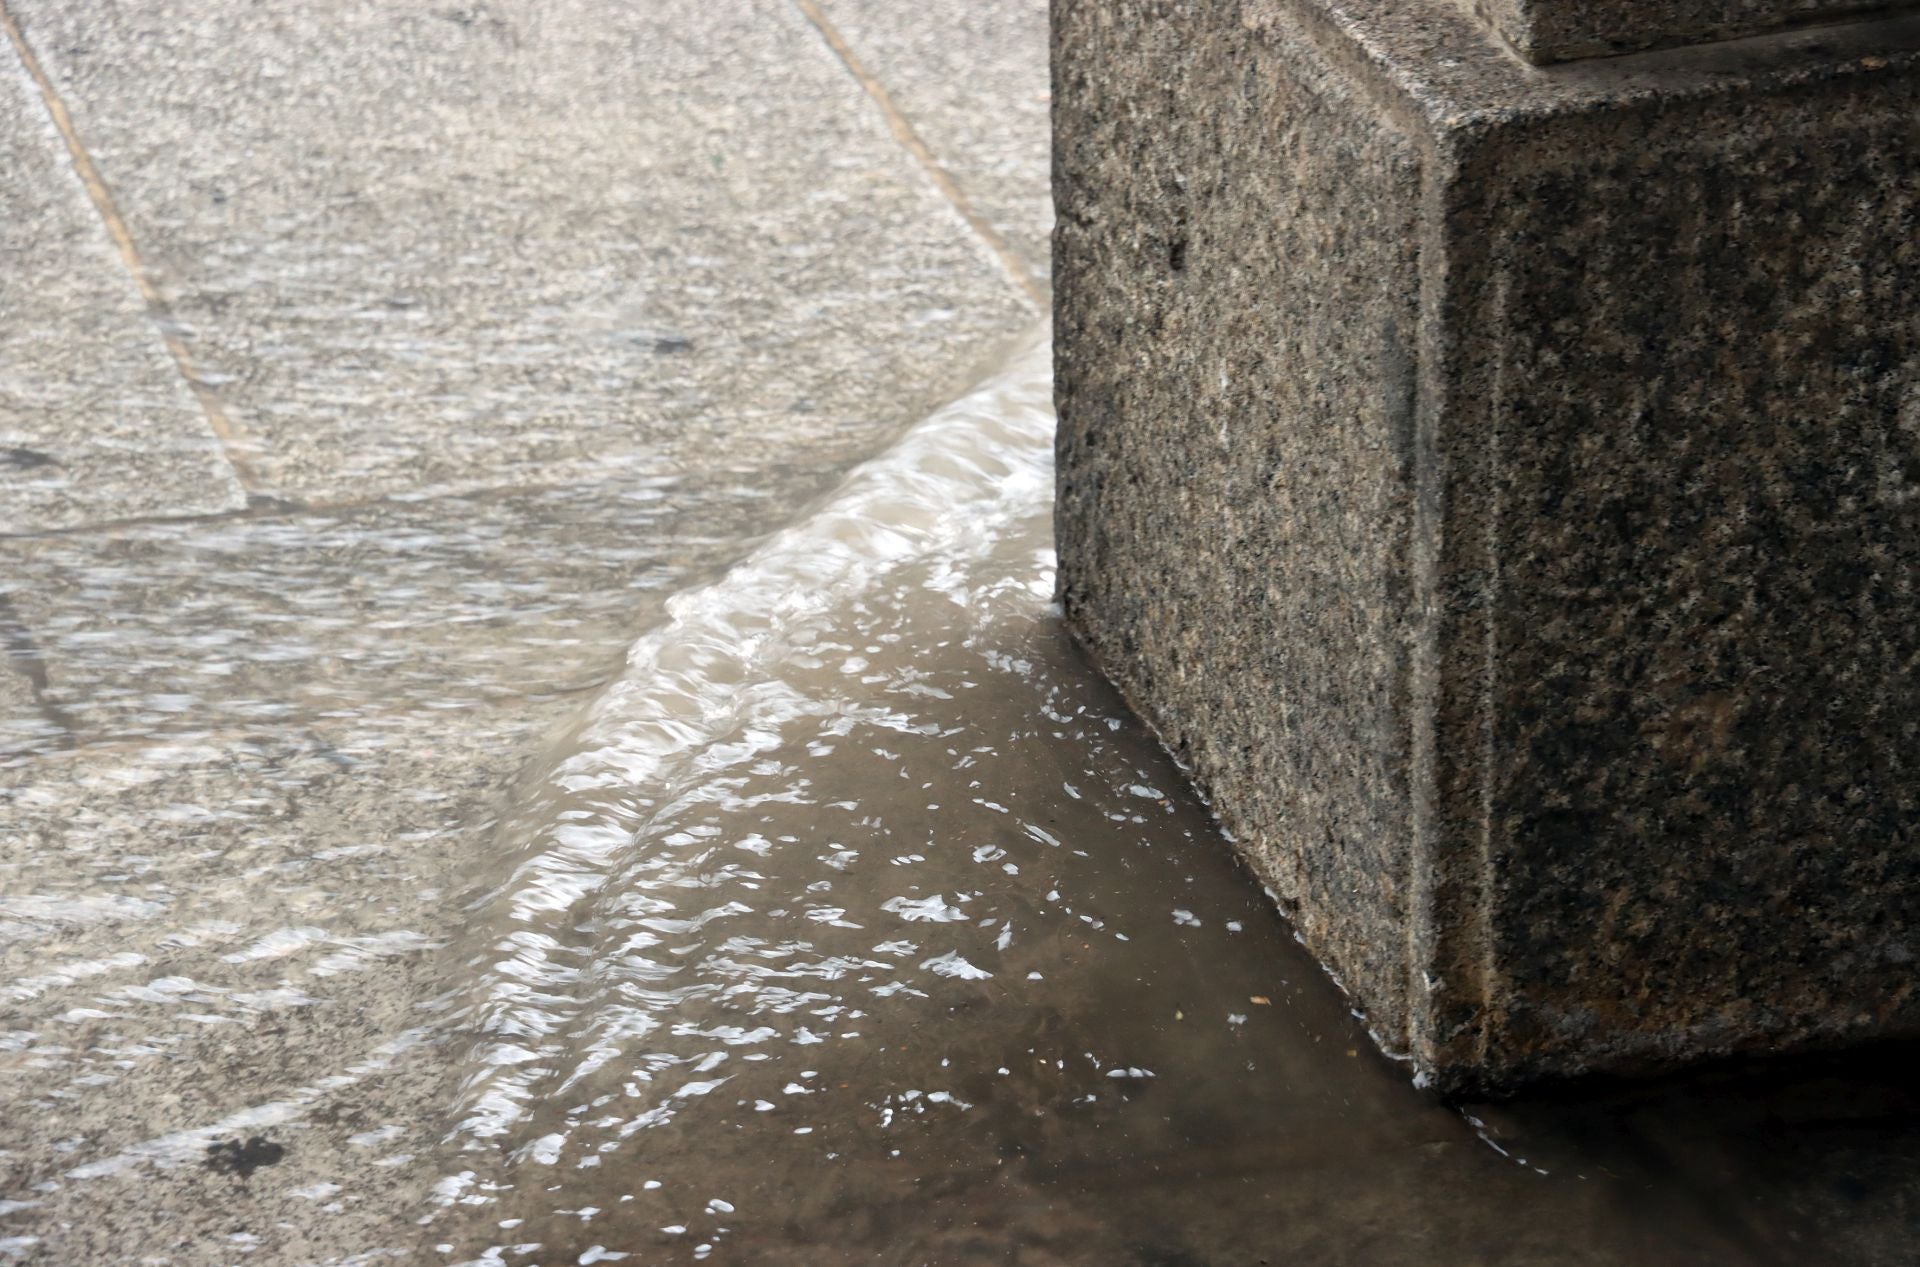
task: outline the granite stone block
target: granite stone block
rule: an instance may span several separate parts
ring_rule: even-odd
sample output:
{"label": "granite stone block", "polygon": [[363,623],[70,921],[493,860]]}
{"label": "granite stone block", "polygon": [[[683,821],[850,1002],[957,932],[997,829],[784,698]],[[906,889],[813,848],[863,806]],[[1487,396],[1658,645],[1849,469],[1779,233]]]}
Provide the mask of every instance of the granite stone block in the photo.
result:
{"label": "granite stone block", "polygon": [[1783,28],[1852,19],[1913,7],[1912,0],[1797,0],[1472,0],[1472,6],[1523,58],[1539,64],[1744,37]]}
{"label": "granite stone block", "polygon": [[1244,855],[1389,1048],[1443,1089],[1497,1091],[1537,1078],[1920,1032],[1913,959],[1920,946],[1920,307],[1920,19],[1896,19],[1536,70],[1515,61],[1465,10],[1434,0],[1057,0],[1054,55],[1060,589],[1069,623],[1208,793]]}

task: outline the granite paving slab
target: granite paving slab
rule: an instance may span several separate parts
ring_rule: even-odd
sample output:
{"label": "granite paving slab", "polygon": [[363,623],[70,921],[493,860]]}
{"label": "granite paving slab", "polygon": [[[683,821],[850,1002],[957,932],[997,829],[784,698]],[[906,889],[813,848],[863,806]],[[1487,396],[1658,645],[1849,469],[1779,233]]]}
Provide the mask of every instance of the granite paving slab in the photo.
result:
{"label": "granite paving slab", "polygon": [[0,288],[0,527],[0,534],[60,528],[93,520],[148,514],[192,514],[238,509],[246,498],[200,407],[169,357],[131,276],[92,206],[36,86],[4,39],[0,38]]}
{"label": "granite paving slab", "polygon": [[889,130],[858,83],[796,8],[775,0],[716,6],[684,0],[614,8],[581,1],[420,8],[346,0],[283,9],[236,2],[100,9],[27,0],[13,11],[115,194],[193,353],[249,446],[266,492],[320,500],[593,479],[611,461],[630,457],[663,472],[702,466],[717,453],[751,446],[767,461],[858,457],[967,383],[1033,313]]}
{"label": "granite paving slab", "polygon": [[722,469],[697,482],[661,477],[454,498],[379,502],[347,510],[130,524],[107,530],[0,541],[0,597],[32,648],[44,698],[83,743],[409,710],[440,711],[458,726],[458,711],[488,700],[578,694],[605,680],[636,631],[651,622],[670,593],[725,566],[756,536],[777,526],[834,479],[834,468]]}
{"label": "granite paving slab", "polygon": [[1048,7],[1044,0],[939,0],[908,6],[881,0],[822,0],[820,8],[869,72],[880,83],[972,205],[1006,241],[1033,276],[1044,281],[1050,269],[1053,208],[1048,188],[1050,87],[1046,51]]}
{"label": "granite paving slab", "polygon": [[139,1245],[172,1262],[212,1262],[259,1251],[267,1261],[316,1262],[349,1248],[406,1242],[388,1203],[423,1199],[433,1177],[407,1165],[435,1143],[436,1117],[419,1109],[448,1099],[451,1062],[429,1036],[435,991],[432,953],[446,944],[462,865],[485,843],[499,799],[527,749],[567,706],[515,701],[513,707],[463,712],[457,727],[430,713],[67,752],[0,775],[0,1101],[9,1107],[0,1137],[0,1184],[10,1217],[0,1259],[52,1252],[52,1261],[118,1262]]}

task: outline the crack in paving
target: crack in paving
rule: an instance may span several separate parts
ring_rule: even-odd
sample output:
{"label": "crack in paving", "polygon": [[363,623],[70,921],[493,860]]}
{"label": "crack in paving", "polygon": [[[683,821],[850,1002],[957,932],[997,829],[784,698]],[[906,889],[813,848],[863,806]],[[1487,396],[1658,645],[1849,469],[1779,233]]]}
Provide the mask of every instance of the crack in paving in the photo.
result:
{"label": "crack in paving", "polygon": [[910,153],[942,195],[948,200],[1014,283],[1039,309],[1046,310],[1051,304],[1046,288],[1035,278],[997,229],[974,208],[962,189],[930,149],[883,84],[876,79],[815,0],[793,0],[797,8],[818,31],[828,46],[880,109],[894,137]]}
{"label": "crack in paving", "polygon": [[181,376],[198,403],[242,489],[251,495],[262,487],[250,455],[256,445],[226,411],[215,390],[203,379],[179,330],[169,303],[160,291],[103,176],[84,143],[64,101],[8,6],[0,0],[0,22],[21,64],[38,89],[46,109],[69,152],[71,164],[144,301],[158,335]]}

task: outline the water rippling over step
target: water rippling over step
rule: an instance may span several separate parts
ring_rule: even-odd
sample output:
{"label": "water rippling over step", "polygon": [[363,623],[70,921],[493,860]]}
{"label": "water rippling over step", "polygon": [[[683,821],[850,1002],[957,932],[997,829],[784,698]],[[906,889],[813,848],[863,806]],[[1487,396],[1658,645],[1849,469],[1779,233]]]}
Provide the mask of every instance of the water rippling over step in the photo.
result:
{"label": "water rippling over step", "polygon": [[[1275,1222],[1379,1226],[1383,1261],[1497,1234],[1511,1201],[1555,1208],[1601,1257],[1670,1248],[1648,1224],[1616,1218],[1618,1193],[1504,1159],[1370,1052],[1363,1030],[1244,874],[1169,760],[1072,648],[1052,600],[1050,379],[1046,344],[1036,342],[979,391],[936,415],[858,473],[820,513],[778,535],[721,581],[672,599],[669,620],[634,645],[625,674],[531,773],[474,890],[470,923],[449,955],[451,1015],[469,1054],[452,1119],[452,1158],[427,1235],[455,1261],[1036,1262],[1254,1261]],[[1474,1202],[1430,1180],[1437,1165],[1472,1185]]]}
{"label": "water rippling over step", "polygon": [[[1070,643],[1053,600],[1050,352],[1036,340],[983,387],[917,426],[810,515],[717,575],[772,494],[654,483],[538,494],[437,529],[402,510],[127,530],[126,540],[33,542],[35,568],[76,571],[132,651],[97,646],[63,699],[124,739],[22,758],[0,859],[0,1083],[20,1110],[0,1121],[0,1261],[117,1261],[132,1243],[171,1263],[776,1263],[1715,1263],[1752,1261],[1636,1156],[1647,1124],[1718,1147],[1697,1107],[1649,1092],[1629,1106],[1640,1137],[1613,1143],[1608,1104],[1568,1115],[1446,1111],[1370,1050],[1362,1022],[1297,945],[1169,759]],[[277,691],[294,635],[317,613],[353,635],[342,663]],[[597,667],[648,614],[658,616],[608,686]],[[321,577],[282,611],[286,576]]]}

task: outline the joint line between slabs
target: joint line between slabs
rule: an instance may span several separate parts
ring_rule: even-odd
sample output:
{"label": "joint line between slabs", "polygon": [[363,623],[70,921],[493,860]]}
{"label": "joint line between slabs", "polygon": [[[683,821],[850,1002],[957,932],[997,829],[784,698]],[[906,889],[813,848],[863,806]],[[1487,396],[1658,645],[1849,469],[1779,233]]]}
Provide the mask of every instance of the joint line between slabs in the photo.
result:
{"label": "joint line between slabs", "polygon": [[179,336],[169,304],[158,289],[109,188],[81,138],[66,105],[4,0],[0,0],[0,24],[22,65],[38,89],[47,112],[69,151],[70,161],[144,301],[158,335],[200,407],[242,489],[251,494],[261,486],[246,451],[251,445],[239,427],[229,418],[215,391],[202,379],[184,340]]}
{"label": "joint line between slabs", "polygon": [[793,0],[794,4],[820,34],[836,56],[878,106],[896,140],[914,157],[941,193],[950,202],[1020,290],[1044,311],[1050,306],[1045,292],[998,231],[974,208],[950,173],[943,167],[884,86],[871,73],[815,0]]}

